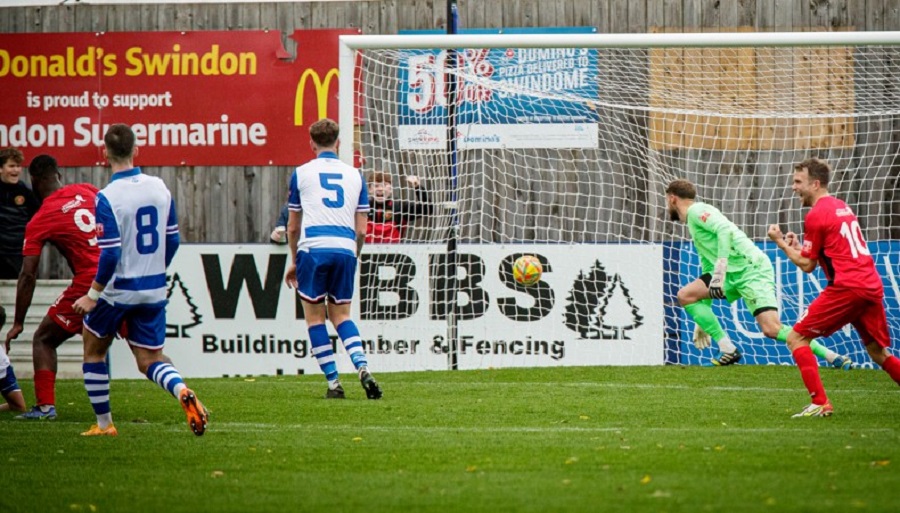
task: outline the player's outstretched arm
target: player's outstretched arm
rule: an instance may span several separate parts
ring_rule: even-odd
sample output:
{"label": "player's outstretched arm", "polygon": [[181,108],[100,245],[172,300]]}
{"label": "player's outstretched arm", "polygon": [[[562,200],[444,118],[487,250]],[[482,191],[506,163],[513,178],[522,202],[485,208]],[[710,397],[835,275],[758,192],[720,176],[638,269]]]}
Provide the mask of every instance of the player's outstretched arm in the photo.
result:
{"label": "player's outstretched arm", "polygon": [[6,336],[7,346],[11,340],[15,339],[21,334],[24,329],[24,324],[26,315],[31,305],[36,284],[37,274],[40,261],[40,256],[29,256],[23,257],[23,263],[17,283],[16,302],[16,306],[13,324]]}
{"label": "player's outstretched arm", "polygon": [[791,232],[783,234],[778,224],[772,224],[769,228],[767,234],[771,240],[775,242],[779,249],[783,251],[794,264],[806,273],[812,272],[817,267],[817,261],[802,256],[799,239],[795,233]]}

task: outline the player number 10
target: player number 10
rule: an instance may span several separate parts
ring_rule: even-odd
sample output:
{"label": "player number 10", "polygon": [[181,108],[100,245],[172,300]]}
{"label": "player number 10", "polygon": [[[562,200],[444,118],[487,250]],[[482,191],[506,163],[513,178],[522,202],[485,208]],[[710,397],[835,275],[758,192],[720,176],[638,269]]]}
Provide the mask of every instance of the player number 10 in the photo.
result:
{"label": "player number 10", "polygon": [[854,220],[849,224],[846,222],[842,223],[840,231],[841,235],[847,239],[853,258],[858,258],[860,254],[865,255],[870,255],[870,251],[868,250],[859,225],[858,221]]}

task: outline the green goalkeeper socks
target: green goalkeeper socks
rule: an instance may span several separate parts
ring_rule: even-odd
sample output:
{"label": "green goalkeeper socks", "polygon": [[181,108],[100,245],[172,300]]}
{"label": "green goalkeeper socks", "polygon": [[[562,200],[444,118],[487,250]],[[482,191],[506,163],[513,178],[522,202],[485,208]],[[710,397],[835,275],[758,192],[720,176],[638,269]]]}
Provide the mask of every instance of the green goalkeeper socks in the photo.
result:
{"label": "green goalkeeper socks", "polygon": [[815,355],[818,357],[825,359],[830,362],[833,360],[833,356],[836,356],[836,353],[835,353],[814,339],[810,341],[810,347]]}
{"label": "green goalkeeper socks", "polygon": [[787,326],[782,325],[777,335],[776,334],[776,339],[780,341],[785,342],[787,341],[787,337],[791,330],[791,328]]}
{"label": "green goalkeeper socks", "polygon": [[712,302],[710,299],[705,299],[685,306],[684,309],[688,314],[713,340],[718,341],[726,337],[726,335],[713,311],[711,306]]}
{"label": "green goalkeeper socks", "polygon": [[[810,347],[813,353],[818,357],[826,359],[830,361],[829,356],[830,350],[816,340],[814,339],[810,341]],[[782,326],[777,335],[776,338],[780,341],[786,342],[788,333],[792,330],[787,326]]]}

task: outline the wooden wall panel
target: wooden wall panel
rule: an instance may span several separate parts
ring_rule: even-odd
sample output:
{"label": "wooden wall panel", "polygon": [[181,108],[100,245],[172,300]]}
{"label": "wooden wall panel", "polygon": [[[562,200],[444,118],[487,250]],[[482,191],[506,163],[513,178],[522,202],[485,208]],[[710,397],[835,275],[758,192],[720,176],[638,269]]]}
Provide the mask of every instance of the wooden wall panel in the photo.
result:
{"label": "wooden wall panel", "polygon": [[[714,195],[730,187],[748,188],[752,214],[742,217],[752,235],[761,236],[766,221],[799,222],[795,201],[783,190],[793,162],[814,151],[836,161],[836,186],[869,222],[866,235],[871,238],[900,237],[900,213],[896,192],[900,179],[900,166],[894,157],[900,150],[900,117],[828,117],[798,124],[781,118],[730,121],[705,115],[608,112],[603,115],[616,116],[618,130],[608,129],[598,150],[575,152],[471,152],[463,157],[460,180],[465,188],[461,202],[468,239],[491,241],[538,237],[559,240],[579,240],[603,232],[625,241],[673,231],[670,223],[660,222],[660,183],[677,176],[706,177],[705,187]],[[900,30],[900,14],[892,0],[555,0],[459,0],[462,27],[594,26],[602,33],[662,31],[740,30]],[[364,33],[396,34],[399,30],[445,28],[445,3],[441,0],[375,0],[359,2],[254,2],[219,4],[66,5],[37,7],[0,8],[0,30],[7,33],[89,31],[218,30],[272,29],[281,31],[287,51],[296,52],[295,44],[286,36],[295,29],[360,27]],[[684,107],[702,107],[705,91],[686,62],[701,55],[706,71],[729,71],[715,86],[717,96],[738,107],[758,98],[751,79],[790,62],[795,71],[792,80],[768,84],[780,91],[768,101],[784,98],[807,103],[810,110],[841,111],[852,101],[851,91],[866,87],[865,94],[898,95],[900,76],[883,60],[860,61],[842,49],[789,52],[770,49],[719,52],[704,50],[667,50],[645,54],[646,68],[628,70],[629,76],[652,91],[681,86]],[[145,170],[166,179],[177,200],[183,237],[190,242],[264,242],[279,211],[292,166],[210,167],[172,166]],[[440,170],[447,167],[438,155],[400,155],[399,173],[411,174],[418,165]],[[105,185],[109,173],[102,168],[67,168],[66,180]],[[445,221],[423,221],[412,233],[414,239],[437,239],[445,230]],[[64,265],[52,257],[42,265],[42,275],[65,276]],[[823,82],[809,85],[801,77],[827,68]],[[859,74],[882,73],[882,81],[860,84]],[[444,188],[449,177],[434,170],[434,188]],[[655,106],[672,105],[652,93],[649,101]],[[534,215],[546,221],[539,230],[532,227]],[[626,71],[609,67],[604,71],[621,76]],[[394,131],[388,130],[380,138],[382,146]],[[387,128],[393,119],[386,115],[381,122]]]}

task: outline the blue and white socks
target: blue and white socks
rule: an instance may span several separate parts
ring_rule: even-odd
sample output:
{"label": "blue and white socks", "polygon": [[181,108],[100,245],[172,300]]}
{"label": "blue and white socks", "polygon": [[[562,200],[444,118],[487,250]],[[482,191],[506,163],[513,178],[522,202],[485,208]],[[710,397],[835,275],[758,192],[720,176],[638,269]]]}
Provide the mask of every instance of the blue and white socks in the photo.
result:
{"label": "blue and white socks", "polygon": [[173,397],[178,398],[180,393],[186,386],[178,371],[171,364],[164,362],[155,362],[148,367],[146,374],[149,379],[157,384],[162,388],[168,391]]}
{"label": "blue and white socks", "polygon": [[335,389],[338,383],[338,373],[334,354],[327,331],[325,324],[318,324],[320,325],[309,326],[308,331],[312,348],[312,352],[316,359],[321,369],[329,383],[329,388]]}
{"label": "blue and white socks", "polygon": [[83,363],[84,385],[97,419],[98,426],[102,429],[106,429],[112,422],[110,403],[110,382],[108,368],[106,362],[98,362],[94,363]]}

